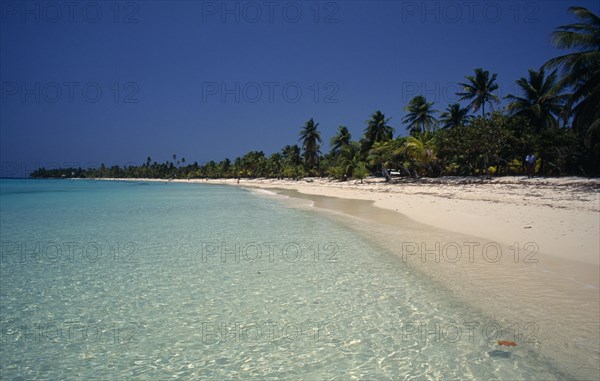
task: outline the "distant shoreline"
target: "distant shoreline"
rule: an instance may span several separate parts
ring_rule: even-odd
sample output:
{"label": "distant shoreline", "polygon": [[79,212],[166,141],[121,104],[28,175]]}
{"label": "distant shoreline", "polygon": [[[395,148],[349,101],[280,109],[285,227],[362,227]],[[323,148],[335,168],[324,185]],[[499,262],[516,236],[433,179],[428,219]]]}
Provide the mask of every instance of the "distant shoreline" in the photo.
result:
{"label": "distant shoreline", "polygon": [[466,177],[428,178],[387,183],[381,178],[367,178],[362,184],[358,181],[341,182],[318,178],[307,178],[300,180],[250,179],[219,179],[200,180],[196,179],[96,179],[111,181],[128,181],[218,184],[248,187],[290,189],[306,194],[373,201],[375,206],[398,212],[417,222],[454,232],[486,238],[510,245],[515,242],[538,242],[541,252],[552,256],[596,265],[600,265],[600,240],[597,233],[600,229],[600,180],[575,177],[528,179],[522,176],[492,178],[488,180]]}
{"label": "distant shoreline", "polygon": [[368,178],[363,181],[353,180],[342,182],[319,178],[306,178],[299,180],[253,179],[209,179],[106,178],[90,179],[75,179],[79,181],[117,181],[216,184],[273,189],[291,189],[305,194],[374,201],[375,206],[398,212],[418,222],[441,229],[490,239],[510,245],[515,242],[538,242],[541,252],[556,257],[592,264],[599,265],[600,241],[598,234],[600,230],[600,179],[593,179],[577,177],[561,177],[557,178],[537,177],[530,179],[523,176],[506,176],[487,179],[472,177],[450,177],[411,179],[403,178],[387,183],[381,178]]}

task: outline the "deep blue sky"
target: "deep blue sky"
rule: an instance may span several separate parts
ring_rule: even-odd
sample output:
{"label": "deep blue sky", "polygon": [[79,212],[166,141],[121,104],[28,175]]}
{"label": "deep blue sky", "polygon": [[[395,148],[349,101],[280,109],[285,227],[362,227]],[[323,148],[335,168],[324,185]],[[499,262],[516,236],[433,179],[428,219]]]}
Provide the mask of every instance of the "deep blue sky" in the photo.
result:
{"label": "deep blue sky", "polygon": [[234,158],[250,150],[262,150],[268,155],[297,142],[299,129],[311,116],[318,122],[327,152],[329,139],[341,123],[349,127],[355,139],[359,138],[371,113],[379,109],[384,112],[399,135],[407,130],[401,122],[406,102],[421,92],[441,110],[456,100],[457,83],[479,66],[498,74],[499,96],[515,92],[515,80],[562,52],[553,47],[548,36],[556,27],[576,20],[567,12],[568,6],[581,5],[598,12],[598,1],[265,1],[250,2],[190,1],[82,1],[26,2],[1,0],[0,74],[1,84],[0,147],[3,176],[25,175],[39,166],[56,166],[142,163],[149,154],[156,161],[170,160],[172,154],[202,163],[212,159]]}

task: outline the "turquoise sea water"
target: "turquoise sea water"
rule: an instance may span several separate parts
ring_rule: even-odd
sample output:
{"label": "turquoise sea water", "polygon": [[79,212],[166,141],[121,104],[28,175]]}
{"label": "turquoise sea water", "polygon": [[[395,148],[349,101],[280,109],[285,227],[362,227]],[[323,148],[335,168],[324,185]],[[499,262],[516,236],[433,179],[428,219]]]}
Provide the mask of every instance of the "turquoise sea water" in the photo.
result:
{"label": "turquoise sea water", "polygon": [[[554,362],[540,355],[522,336],[517,348],[501,349],[494,342],[499,339],[512,340],[511,328],[464,304],[430,278],[419,273],[363,233],[359,234],[336,217],[311,208],[308,204],[263,192],[217,185],[91,181],[1,180],[0,236],[2,243],[0,270],[0,321],[1,327],[0,378],[4,380],[53,379],[196,379],[213,380],[240,379],[349,380],[354,379],[403,380],[407,379],[476,380],[560,380],[573,378]],[[501,337],[496,331],[499,327],[506,331]]]}

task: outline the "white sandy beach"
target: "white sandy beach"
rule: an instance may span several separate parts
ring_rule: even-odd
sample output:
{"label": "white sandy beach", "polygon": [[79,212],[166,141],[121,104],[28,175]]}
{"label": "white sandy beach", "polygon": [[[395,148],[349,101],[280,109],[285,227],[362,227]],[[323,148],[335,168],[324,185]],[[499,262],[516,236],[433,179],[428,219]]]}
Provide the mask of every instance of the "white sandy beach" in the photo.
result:
{"label": "white sandy beach", "polygon": [[[414,242],[426,241],[430,244],[456,242],[497,243],[504,254],[502,261],[443,261],[436,263],[430,259],[425,264],[416,256],[410,258],[411,263],[455,294],[458,299],[493,316],[506,325],[518,323],[520,327],[537,327],[535,332],[524,330],[524,334],[535,334],[535,349],[562,364],[580,379],[597,379],[600,375],[600,278],[600,180],[576,178],[541,178],[506,177],[487,180],[468,178],[425,179],[415,180],[403,179],[391,184],[375,178],[366,179],[363,184],[357,181],[337,182],[320,179],[304,179],[299,181],[263,179],[219,180],[171,180],[178,182],[224,184],[253,188],[294,191],[317,198],[324,196],[344,201],[330,203],[342,213],[371,220],[375,224],[390,222],[391,226],[368,230],[372,237],[382,231],[377,239],[400,256],[406,253],[398,247],[402,238],[394,233],[414,225]],[[352,200],[363,200],[359,213],[351,213]],[[514,260],[513,247],[519,247],[519,261]],[[532,263],[524,260],[536,247]],[[357,223],[359,229],[368,225]],[[395,215],[401,219],[392,221]],[[367,203],[372,201],[376,208]]]}
{"label": "white sandy beach", "polygon": [[[390,184],[378,178],[368,178],[362,183],[354,181],[341,182],[310,178],[297,181],[289,180],[259,179],[230,179],[208,180],[170,180],[176,182],[222,184],[270,189],[291,189],[304,194],[373,201],[375,206],[397,212],[419,223],[448,231],[481,238],[509,245],[518,243],[522,246],[530,241],[537,244],[542,254],[592,265],[592,269],[600,265],[600,180],[577,178],[543,178],[503,177],[490,180],[481,180],[470,178],[456,178],[405,180]],[[167,181],[148,179],[136,179],[133,181]]]}
{"label": "white sandy beach", "polygon": [[[307,194],[374,201],[375,206],[399,212],[415,221],[450,231],[466,234],[508,244],[534,242],[538,244],[541,253],[595,265],[600,264],[600,180],[593,180],[574,178],[550,179],[539,178],[529,179],[507,177],[486,181],[462,179],[424,180],[394,184],[387,184],[380,179],[366,179],[362,185],[358,181],[334,182],[321,179],[312,179],[297,181],[275,180],[241,180],[239,185],[266,188],[293,189]],[[237,184],[237,180],[210,180],[211,183]]]}
{"label": "white sandy beach", "polygon": [[[536,243],[543,254],[597,266],[600,264],[600,180],[577,178],[543,178],[504,177],[491,180],[481,180],[469,178],[422,179],[414,181],[403,181],[390,184],[378,178],[367,178],[362,184],[358,181],[337,182],[324,179],[283,180],[265,179],[241,179],[238,184],[237,179],[201,180],[170,180],[175,182],[223,184],[270,189],[292,189],[304,194],[373,201],[375,206],[398,212],[417,222],[452,232],[478,237],[509,245],[516,243],[523,245],[528,242]],[[135,181],[167,181],[151,179],[131,179]]]}

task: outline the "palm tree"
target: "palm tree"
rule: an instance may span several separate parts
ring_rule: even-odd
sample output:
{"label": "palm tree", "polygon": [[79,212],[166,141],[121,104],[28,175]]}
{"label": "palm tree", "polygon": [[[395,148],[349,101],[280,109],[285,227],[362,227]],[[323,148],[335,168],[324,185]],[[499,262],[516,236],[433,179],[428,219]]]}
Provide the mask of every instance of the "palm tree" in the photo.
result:
{"label": "palm tree", "polygon": [[366,121],[367,125],[366,129],[364,130],[363,151],[366,152],[372,148],[375,142],[391,140],[393,136],[394,131],[393,127],[389,126],[387,123],[392,118],[386,118],[382,112],[378,110],[372,114],[370,119]]}
{"label": "palm tree", "polygon": [[263,177],[266,161],[265,154],[261,151],[250,151],[243,156],[241,164],[245,175],[251,178]]}
{"label": "palm tree", "polygon": [[387,140],[389,141],[376,142],[373,146],[368,152],[367,161],[374,167],[380,167],[381,173],[385,177],[386,181],[390,181],[390,176],[386,169],[392,161],[394,150],[394,140]]}
{"label": "palm tree", "polygon": [[574,49],[578,51],[551,59],[543,66],[548,68],[561,67],[564,76],[563,83],[572,87],[574,91],[566,107],[572,108],[573,117],[573,128],[585,138],[585,142],[588,148],[593,148],[594,135],[600,140],[600,17],[583,7],[572,7],[568,10],[578,18],[581,22],[558,27],[552,35],[555,45],[562,49]]}
{"label": "palm tree", "polygon": [[491,79],[489,72],[478,67],[475,71],[475,76],[465,76],[469,83],[459,83],[465,91],[461,93],[456,93],[456,95],[460,96],[459,100],[469,100],[471,101],[468,107],[474,112],[478,111],[481,107],[482,111],[482,115],[485,115],[485,104],[489,102],[493,112],[493,103],[499,103],[499,97],[492,93],[499,88],[495,82],[497,74],[492,74]]}
{"label": "palm tree", "polygon": [[340,152],[340,159],[341,161],[340,165],[342,169],[342,180],[346,180],[350,175],[351,177],[356,167],[357,169],[361,163],[365,164],[361,159],[361,145],[357,142],[353,142],[353,141],[343,147]]}
{"label": "palm tree", "polygon": [[330,142],[331,150],[331,154],[335,156],[339,154],[341,148],[350,143],[351,139],[351,134],[346,126],[341,125],[338,127],[338,131],[335,136],[331,138]]}
{"label": "palm tree", "polygon": [[438,123],[437,119],[433,116],[434,113],[438,113],[438,111],[432,109],[434,102],[428,102],[424,96],[419,95],[411,99],[409,103],[405,108],[408,113],[402,120],[403,123],[408,124],[407,128],[412,136],[419,133],[432,130]]}
{"label": "palm tree", "polygon": [[411,136],[407,137],[403,148],[405,154],[409,160],[409,165],[418,169],[422,169],[425,175],[434,175],[434,165],[437,160],[434,138],[432,138],[430,134],[423,134],[417,137]]}
{"label": "palm tree", "polygon": [[363,179],[367,177],[369,175],[369,171],[365,163],[361,161],[354,168],[352,172],[352,177],[355,179],[359,179],[361,184],[363,183]]}
{"label": "palm tree", "polygon": [[279,153],[273,153],[267,160],[267,169],[269,177],[274,177],[281,178],[283,156]]}
{"label": "palm tree", "polygon": [[283,157],[284,162],[289,165],[296,166],[300,165],[301,163],[300,147],[297,145],[286,145],[282,150],[281,152]]}
{"label": "palm tree", "polygon": [[559,127],[558,119],[563,112],[565,103],[569,95],[560,93],[564,90],[564,84],[558,82],[556,69],[546,77],[544,67],[538,71],[531,69],[529,71],[529,78],[523,77],[516,81],[517,85],[521,88],[524,97],[520,97],[510,94],[505,97],[511,101],[507,109],[514,115],[526,117],[536,129],[538,133],[549,127]]}
{"label": "palm tree", "polygon": [[306,122],[299,135],[304,151],[304,161],[307,169],[314,169],[318,165],[320,152],[320,146],[321,140],[320,133],[318,130],[318,125],[320,124],[314,122],[313,118],[312,118]]}
{"label": "palm tree", "polygon": [[442,128],[446,129],[465,125],[468,121],[472,119],[472,116],[468,115],[469,108],[461,108],[460,104],[457,103],[448,105],[447,110],[440,115],[441,118],[440,121],[442,124]]}
{"label": "palm tree", "polygon": [[226,158],[219,163],[219,167],[221,170],[221,177],[229,177],[230,175],[231,166],[231,162],[229,158]]}

